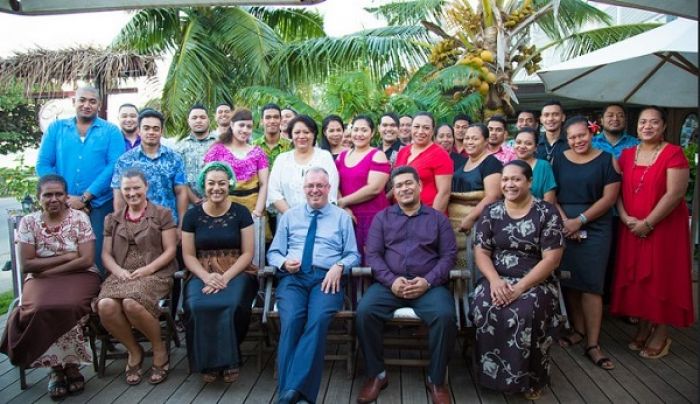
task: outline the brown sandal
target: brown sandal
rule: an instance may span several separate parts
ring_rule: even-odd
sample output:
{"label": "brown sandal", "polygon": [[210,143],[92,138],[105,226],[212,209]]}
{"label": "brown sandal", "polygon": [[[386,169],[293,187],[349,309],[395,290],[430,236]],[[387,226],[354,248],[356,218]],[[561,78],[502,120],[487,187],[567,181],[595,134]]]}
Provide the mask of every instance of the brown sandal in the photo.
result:
{"label": "brown sandal", "polygon": [[169,372],[169,360],[166,363],[160,366],[153,364],[151,368],[151,373],[148,382],[153,385],[161,383],[167,379]]}
{"label": "brown sandal", "polygon": [[[584,356],[586,356],[597,366],[605,370],[614,370],[615,366],[611,359],[604,355],[599,345],[593,345],[585,348]],[[595,350],[600,351],[601,356],[596,360],[591,352]]]}
{"label": "brown sandal", "polygon": [[52,369],[49,375],[48,391],[49,395],[52,400],[60,400],[64,398],[68,393],[68,386],[66,381],[66,377],[63,369],[52,368]]}
{"label": "brown sandal", "polygon": [[204,383],[211,383],[215,382],[218,376],[218,372],[214,371],[210,371],[202,373],[202,379]]}
{"label": "brown sandal", "polygon": [[127,365],[125,371],[125,379],[127,384],[132,385],[137,385],[141,383],[143,374],[142,365],[144,360],[145,354],[142,347],[140,348],[141,358],[137,365],[131,366],[128,362],[127,358]]}
{"label": "brown sandal", "polygon": [[670,338],[666,338],[662,346],[658,348],[653,348],[646,346],[640,351],[639,355],[646,359],[659,359],[664,357],[668,355],[670,348],[672,340]]}
{"label": "brown sandal", "polygon": [[240,372],[238,368],[230,368],[223,371],[223,381],[226,383],[232,383],[237,382],[239,378]]}
{"label": "brown sandal", "polygon": [[68,386],[68,393],[72,394],[82,392],[85,387],[85,381],[84,377],[80,372],[78,365],[71,365],[73,364],[64,366],[64,370]]}

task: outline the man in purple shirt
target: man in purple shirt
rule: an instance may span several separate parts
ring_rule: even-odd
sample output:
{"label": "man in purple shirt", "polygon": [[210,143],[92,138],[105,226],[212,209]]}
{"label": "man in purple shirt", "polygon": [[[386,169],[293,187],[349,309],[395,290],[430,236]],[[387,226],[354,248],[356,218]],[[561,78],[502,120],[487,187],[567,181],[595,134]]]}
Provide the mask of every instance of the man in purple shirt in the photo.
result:
{"label": "man in purple shirt", "polygon": [[393,169],[391,180],[393,196],[398,203],[379,212],[375,217],[370,228],[366,245],[366,260],[371,267],[376,282],[370,286],[360,302],[356,314],[357,334],[366,364],[367,379],[357,398],[357,403],[368,403],[376,400],[380,392],[388,383],[382,356],[384,322],[392,318],[395,310],[405,307],[411,307],[417,316],[429,327],[429,348],[431,357],[426,384],[434,403],[450,403],[450,394],[446,382],[446,370],[454,345],[457,331],[456,326],[455,308],[451,294],[446,286],[456,258],[456,241],[448,219],[444,214],[420,202],[421,184],[416,170],[408,165]]}

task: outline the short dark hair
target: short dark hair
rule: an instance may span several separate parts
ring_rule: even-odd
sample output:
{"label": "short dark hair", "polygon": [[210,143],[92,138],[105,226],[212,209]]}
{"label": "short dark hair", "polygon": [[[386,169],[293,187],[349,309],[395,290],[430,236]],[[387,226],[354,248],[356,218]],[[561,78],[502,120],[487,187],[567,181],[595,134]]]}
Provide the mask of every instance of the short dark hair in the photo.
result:
{"label": "short dark hair", "polygon": [[132,167],[133,168],[128,168],[121,176],[120,181],[124,179],[125,178],[132,178],[137,177],[141,179],[144,183],[146,185],[148,185],[148,182],[144,173],[140,170]]}
{"label": "short dark hair", "polygon": [[493,122],[497,122],[501,123],[504,127],[505,128],[507,128],[507,121],[504,116],[498,115],[494,115],[488,119],[487,124],[493,121]]}
{"label": "short dark hair", "polygon": [[328,115],[323,119],[322,124],[322,128],[321,130],[324,135],[328,127],[331,122],[338,122],[343,130],[344,132],[345,128],[345,125],[341,117],[335,114],[330,114],[332,115]]}
{"label": "short dark hair", "polygon": [[381,123],[381,119],[385,117],[389,117],[390,118],[395,122],[397,126],[400,124],[400,118],[396,113],[392,112],[385,112],[380,116],[378,124],[379,123]]}
{"label": "short dark hair", "polygon": [[199,109],[204,110],[208,115],[208,110],[203,104],[199,103],[194,103],[190,108],[188,112],[188,116],[193,110],[197,110]]}
{"label": "short dark hair", "polygon": [[516,166],[520,168],[522,173],[526,178],[527,180],[531,180],[533,175],[533,172],[531,166],[526,162],[522,160],[517,160],[517,159],[509,162],[504,165],[503,168],[510,166]]}
{"label": "short dark hair", "polygon": [[551,99],[547,101],[542,105],[542,109],[544,109],[544,107],[549,106],[555,105],[559,107],[562,112],[564,112],[564,109],[560,101],[555,99]]}
{"label": "short dark hair", "polygon": [[667,112],[658,106],[654,105],[644,106],[640,111],[640,114],[646,110],[652,110],[657,111],[660,115],[663,122],[665,125],[667,122]]}
{"label": "short dark hair", "polygon": [[537,118],[537,114],[534,110],[524,109],[523,110],[519,110],[516,114],[516,118],[525,113],[528,114],[532,115],[535,119]]}
{"label": "short dark hair", "polygon": [[288,106],[283,107],[282,110],[288,110],[292,112],[297,116],[299,115],[297,111],[293,108],[292,107],[287,105]]}
{"label": "short dark hair", "polygon": [[310,116],[306,115],[298,115],[290,120],[288,124],[287,129],[290,135],[291,135],[292,130],[296,124],[300,122],[304,124],[311,131],[313,135],[313,147],[316,143],[316,139],[318,135],[318,126],[314,120]]}
{"label": "short dark hair", "polygon": [[440,123],[442,124],[438,124],[435,130],[435,133],[434,137],[436,137],[438,132],[439,132],[440,128],[444,127],[448,127],[450,130],[451,135],[454,140],[454,131],[453,126],[447,123]]}
{"label": "short dark hair", "polygon": [[468,126],[468,129],[472,128],[476,128],[479,129],[484,139],[488,139],[489,137],[489,131],[487,126],[482,123],[478,122],[477,123],[473,123]]}
{"label": "short dark hair", "polygon": [[610,103],[606,105],[603,110],[603,114],[605,114],[610,107],[618,107],[624,111],[622,112],[626,114],[626,110],[624,106],[622,104],[616,103]]}
{"label": "short dark hair", "polygon": [[281,110],[278,104],[272,103],[267,103],[261,108],[261,112],[264,116],[265,111],[271,109],[276,110],[281,113]]}
{"label": "short dark hair", "polygon": [[39,197],[41,193],[41,189],[45,184],[53,182],[61,184],[65,192],[67,192],[67,183],[64,177],[60,175],[56,174],[46,174],[48,175],[41,176],[38,181],[36,190]]}
{"label": "short dark hair", "polygon": [[472,123],[472,119],[468,115],[461,113],[454,116],[452,123],[454,125],[458,120],[462,120],[467,121],[468,125]]}
{"label": "short dark hair", "polygon": [[428,117],[431,121],[434,130],[435,128],[435,121],[434,117],[430,112],[424,111],[420,111],[415,114],[413,119],[414,119],[420,116],[424,116]]}
{"label": "short dark hair", "polygon": [[400,114],[399,121],[402,118],[407,117],[411,119],[413,119],[413,116],[409,114],[402,114],[401,116]]}
{"label": "short dark hair", "polygon": [[221,106],[226,106],[230,108],[231,109],[233,109],[233,105],[230,102],[224,101],[217,104],[215,110],[219,108]]}
{"label": "short dark hair", "polygon": [[395,177],[404,174],[411,174],[416,182],[420,182],[420,178],[417,171],[414,167],[410,166],[400,166],[395,168],[391,171],[390,178],[390,183],[393,187]]}
{"label": "short dark hair", "polygon": [[519,134],[523,133],[527,133],[532,135],[536,144],[539,142],[539,135],[538,131],[530,127],[525,127],[523,128],[518,130],[516,134],[516,139]]}
{"label": "short dark hair", "polygon": [[164,124],[164,119],[165,119],[162,113],[154,109],[150,108],[146,108],[139,113],[138,122],[139,128],[141,124],[141,123],[144,118],[155,118],[159,119],[161,126],[161,128]]}
{"label": "short dark hair", "polygon": [[118,111],[120,111],[124,108],[134,108],[136,111],[138,115],[140,111],[139,110],[134,104],[128,103],[123,103],[125,104],[120,105],[118,109]]}
{"label": "short dark hair", "polygon": [[[232,124],[238,121],[247,120],[253,120],[252,112],[248,109],[244,108],[238,108],[232,113],[231,124]],[[232,126],[229,126],[226,131],[222,132],[219,136],[218,142],[225,144],[230,143],[233,139],[233,135]]]}
{"label": "short dark hair", "polygon": [[576,124],[580,124],[582,123],[587,129],[590,133],[590,129],[588,127],[588,119],[585,117],[581,115],[576,115],[566,120],[562,128],[562,134],[568,134],[568,129],[572,126]]}
{"label": "short dark hair", "polygon": [[[373,120],[369,115],[365,114],[359,114],[354,117],[352,121],[352,123],[353,127],[357,121],[362,120],[366,121],[372,132],[374,132],[375,128],[375,124]],[[386,116],[390,116],[386,114],[381,117]]]}

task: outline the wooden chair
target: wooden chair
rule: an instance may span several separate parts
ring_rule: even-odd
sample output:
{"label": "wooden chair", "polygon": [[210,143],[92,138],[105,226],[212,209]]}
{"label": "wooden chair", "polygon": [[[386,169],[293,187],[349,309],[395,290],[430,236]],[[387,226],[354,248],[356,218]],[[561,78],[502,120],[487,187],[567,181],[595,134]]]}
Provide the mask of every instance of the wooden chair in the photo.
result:
{"label": "wooden chair", "polygon": [[[8,218],[8,227],[10,247],[10,258],[14,299],[10,304],[7,313],[11,313],[13,309],[21,304],[23,284],[25,277],[22,271],[21,262],[19,258],[20,252],[20,248],[19,243],[15,241],[20,222],[24,214],[9,213]],[[21,391],[27,389],[26,369],[23,365],[18,367],[20,382]],[[93,359],[93,365],[96,372],[98,368],[96,359],[97,355],[95,347],[94,340],[89,338]],[[90,337],[90,324],[93,320],[90,320],[84,329],[84,334]]]}

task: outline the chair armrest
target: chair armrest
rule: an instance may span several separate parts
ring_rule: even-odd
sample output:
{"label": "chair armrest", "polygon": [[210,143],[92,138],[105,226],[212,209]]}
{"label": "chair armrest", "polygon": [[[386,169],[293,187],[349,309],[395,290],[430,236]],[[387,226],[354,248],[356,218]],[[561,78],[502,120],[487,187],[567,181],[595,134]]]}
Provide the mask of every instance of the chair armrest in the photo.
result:
{"label": "chair armrest", "polygon": [[463,280],[467,280],[471,278],[471,274],[469,272],[466,268],[455,268],[449,271],[449,279],[452,280],[457,280],[455,279]]}
{"label": "chair armrest", "polygon": [[185,279],[186,276],[188,271],[186,270],[178,270],[173,274],[173,278],[176,279]]}
{"label": "chair armrest", "polygon": [[371,267],[352,267],[350,275],[353,277],[372,277],[372,271]]}
{"label": "chair armrest", "polygon": [[265,278],[274,277],[274,275],[278,272],[278,268],[274,266],[264,266],[263,268],[258,270],[258,277],[261,278]]}

